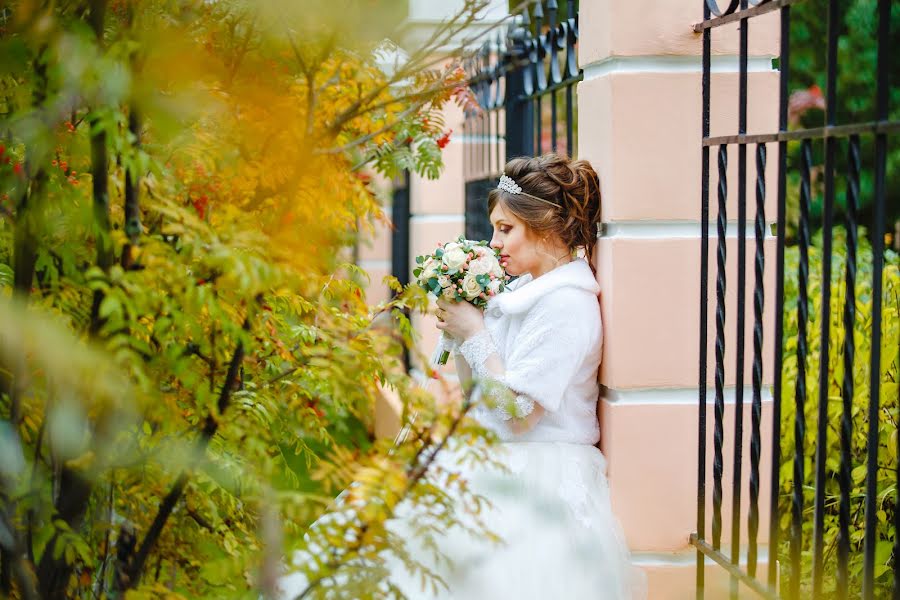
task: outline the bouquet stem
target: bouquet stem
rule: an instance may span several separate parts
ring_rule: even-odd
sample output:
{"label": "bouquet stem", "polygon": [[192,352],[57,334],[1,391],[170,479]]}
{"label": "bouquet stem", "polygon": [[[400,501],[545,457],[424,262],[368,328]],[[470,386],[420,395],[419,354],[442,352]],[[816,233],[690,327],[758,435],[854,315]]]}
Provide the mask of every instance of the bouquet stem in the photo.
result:
{"label": "bouquet stem", "polygon": [[450,354],[449,350],[444,350],[441,354],[439,358],[438,363],[440,365],[445,365],[448,361]]}

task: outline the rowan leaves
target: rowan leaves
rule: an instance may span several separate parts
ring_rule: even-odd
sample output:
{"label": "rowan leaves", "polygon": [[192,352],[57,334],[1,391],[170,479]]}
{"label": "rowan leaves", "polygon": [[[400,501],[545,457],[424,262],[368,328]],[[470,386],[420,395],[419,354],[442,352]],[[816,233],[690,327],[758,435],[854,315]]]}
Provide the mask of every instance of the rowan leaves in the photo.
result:
{"label": "rowan leaves", "polygon": [[[431,69],[426,60],[430,46],[385,66],[378,37],[348,35],[345,23],[312,15],[284,2],[109,2],[100,41],[87,25],[92,11],[15,1],[0,40],[0,331],[0,411],[11,423],[0,430],[1,500],[13,536],[2,539],[3,557],[22,557],[22,578],[0,581],[2,588],[22,597],[32,581],[39,596],[207,597],[253,595],[284,553],[310,548],[305,529],[353,479],[354,525],[326,528],[329,550],[296,567],[315,577],[346,570],[348,590],[360,590],[384,573],[378,553],[404,542],[389,535],[383,524],[400,504],[428,497],[439,504],[443,495],[409,468],[447,435],[472,438],[478,431],[465,421],[465,409],[441,410],[400,370],[402,345],[414,343],[406,309],[423,304],[415,292],[406,292],[374,309],[363,303],[366,273],[347,261],[360,233],[386,218],[371,176],[376,171],[389,177],[404,169],[436,177],[448,134],[438,112],[463,82],[456,67]],[[391,388],[433,428],[397,448],[373,438],[373,405],[385,388]],[[349,1],[367,26],[393,30],[379,9]],[[136,182],[140,223],[125,223],[125,181]],[[97,246],[108,241],[116,257],[110,267],[97,262]],[[94,196],[97,175],[108,180],[108,199]],[[105,169],[96,161],[101,138],[109,161]],[[331,1],[320,7],[326,17],[336,9]],[[358,565],[359,556],[373,559],[372,568]]]}

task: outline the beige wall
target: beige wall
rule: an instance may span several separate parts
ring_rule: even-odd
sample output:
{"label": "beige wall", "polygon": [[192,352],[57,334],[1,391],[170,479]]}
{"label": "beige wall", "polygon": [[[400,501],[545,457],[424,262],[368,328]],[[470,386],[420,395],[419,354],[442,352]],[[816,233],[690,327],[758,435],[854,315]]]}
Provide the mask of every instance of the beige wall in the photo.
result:
{"label": "beige wall", "polygon": [[[591,160],[601,177],[605,230],[598,243],[597,261],[605,335],[601,379],[601,446],[608,459],[613,508],[621,520],[636,561],[648,574],[651,600],[694,597],[695,557],[688,538],[696,528],[698,420],[701,164],[701,37],[691,26],[702,18],[699,3],[685,0],[621,2],[614,0],[597,0],[581,4],[579,57],[585,76],[578,88],[579,120],[579,157]],[[730,146],[728,178],[726,382],[723,545],[730,544],[732,460],[734,446],[737,219],[737,148]],[[771,69],[771,56],[777,54],[777,15],[753,20],[750,45],[748,133],[771,130],[777,126],[777,73]],[[737,134],[738,85],[737,24],[714,32],[711,105],[711,134]],[[715,330],[715,234],[717,168],[712,150],[710,189],[710,281],[707,410],[707,523],[712,517],[713,338]],[[750,403],[751,399],[753,242],[748,245],[742,452],[749,457]],[[748,240],[753,238],[752,224],[755,211],[755,161],[752,147],[748,153]],[[767,221],[774,222],[776,147],[769,147]],[[711,567],[707,597],[717,597],[727,583],[719,567]],[[742,472],[742,541],[746,541],[749,466]],[[764,558],[768,518],[768,489],[762,489],[760,541]],[[771,382],[772,340],[764,340],[764,381]],[[771,396],[763,394],[763,436],[771,429]],[[766,274],[767,307],[773,307],[774,270]],[[774,238],[765,241],[768,265],[774,264]],[[763,455],[762,471],[767,477],[769,456]],[[765,315],[770,333],[773,314],[770,308]]]}

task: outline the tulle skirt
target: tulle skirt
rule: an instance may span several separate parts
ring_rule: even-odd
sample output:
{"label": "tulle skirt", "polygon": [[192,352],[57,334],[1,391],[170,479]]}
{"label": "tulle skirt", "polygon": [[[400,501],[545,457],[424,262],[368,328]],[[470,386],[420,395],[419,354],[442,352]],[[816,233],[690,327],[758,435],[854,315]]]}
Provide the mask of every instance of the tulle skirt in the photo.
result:
{"label": "tulle skirt", "polygon": [[[486,526],[501,539],[498,544],[483,536],[471,535],[462,528],[452,528],[441,537],[440,548],[451,561],[434,566],[448,585],[448,589],[435,592],[422,590],[420,581],[398,565],[392,569],[392,579],[409,598],[468,600],[514,598],[518,600],[549,599],[633,600],[645,596],[641,573],[631,565],[624,537],[611,509],[604,456],[593,446],[555,442],[508,443],[497,444],[492,451],[503,468],[478,465],[463,473],[475,492],[487,498],[490,504],[480,516]],[[459,462],[464,449],[446,454],[444,462]],[[407,520],[397,519],[394,529],[402,534]],[[458,513],[460,520],[474,522],[474,517]]]}
{"label": "tulle skirt", "polygon": [[[421,546],[415,532],[415,511],[425,510],[412,505],[400,511],[389,527],[407,541],[407,552],[440,576],[447,587],[424,585],[419,573],[410,573],[399,558],[387,557],[389,579],[410,599],[459,600],[501,599],[632,600],[646,597],[643,575],[631,565],[625,539],[611,509],[604,456],[593,446],[555,442],[506,443],[490,448],[496,464],[472,463],[464,447],[447,451],[438,459],[447,472],[456,472],[468,480],[471,491],[488,499],[477,514],[467,502],[455,502],[455,516],[466,527],[453,527],[441,532],[434,542],[447,560],[430,560],[431,550]],[[305,586],[294,576],[280,581],[286,598]],[[478,528],[478,520],[500,539],[472,532],[471,528]]]}

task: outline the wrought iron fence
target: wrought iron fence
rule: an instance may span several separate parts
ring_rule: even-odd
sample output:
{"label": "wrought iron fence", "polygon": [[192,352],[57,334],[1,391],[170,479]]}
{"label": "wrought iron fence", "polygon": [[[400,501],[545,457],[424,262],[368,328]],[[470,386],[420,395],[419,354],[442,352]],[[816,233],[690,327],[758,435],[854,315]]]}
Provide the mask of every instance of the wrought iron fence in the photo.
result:
{"label": "wrought iron fence", "polygon": [[583,76],[575,58],[578,30],[577,1],[567,0],[563,19],[556,0],[538,0],[514,17],[513,23],[506,31],[488,42],[469,60],[467,67],[470,84],[481,109],[466,112],[463,131],[465,143],[464,166],[466,193],[466,236],[472,239],[490,239],[491,229],[486,209],[486,193],[495,185],[506,161],[517,156],[529,156],[550,150],[575,155],[575,119],[574,86]]}
{"label": "wrought iron fence", "polygon": [[[892,0],[869,1],[875,30],[871,43],[876,56],[873,120],[839,120],[841,93],[837,86],[839,42],[847,32],[844,18],[848,3],[828,0],[820,18],[827,21],[827,38],[819,41],[826,55],[824,107],[825,124],[820,127],[789,126],[789,88],[792,52],[792,8],[816,9],[812,0],[731,0],[723,11],[714,0],[703,0],[703,21],[694,27],[702,36],[702,190],[697,531],[690,538],[697,551],[697,598],[704,597],[707,557],[728,571],[732,598],[743,584],[766,598],[897,597],[900,538],[896,537],[899,441],[881,428],[898,424],[896,392],[897,368],[896,361],[883,365],[882,348],[895,352],[900,340],[882,340],[885,267],[895,270],[899,261],[885,248],[889,138],[900,131],[897,112],[890,107],[891,40],[898,35],[891,27]],[[748,34],[753,18],[780,10],[779,119],[778,132],[748,135]],[[711,36],[729,24],[739,24],[738,121],[736,135],[710,137]],[[715,149],[718,177],[716,230],[713,454],[711,538],[707,532],[707,329],[710,169],[710,149]],[[727,285],[736,287],[735,348],[728,349],[735,360],[735,396],[730,550],[722,548],[725,415],[725,345]],[[755,195],[751,410],[749,466],[742,454],[746,282],[748,149],[755,155]],[[777,147],[777,215],[774,332],[763,328],[766,216],[766,157],[771,146]],[[737,156],[737,281],[726,281],[727,178],[729,159]],[[774,336],[772,439],[761,436],[764,336]],[[770,503],[768,572],[759,573],[760,502]],[[741,470],[749,467],[746,555],[741,558]],[[771,497],[760,499],[761,452],[771,451]],[[795,248],[787,246],[788,198],[800,203]],[[871,262],[863,268],[863,241],[857,234],[858,225],[868,225]],[[871,202],[871,222],[861,222],[860,201],[868,196]],[[872,349],[867,361],[856,355],[861,339]],[[854,334],[864,316],[870,339]],[[865,516],[860,527],[851,522],[851,510]],[[796,377],[784,378],[785,365],[796,365]],[[866,297],[856,297],[858,287],[871,282]],[[854,443],[854,434],[864,429],[864,443]],[[858,574],[849,567],[860,557],[862,565]],[[812,208],[821,205],[821,218],[814,221]],[[852,492],[856,482],[864,489],[860,495]],[[879,476],[893,482],[879,487]],[[820,226],[821,243],[812,239]],[[859,70],[862,62],[842,66]],[[833,316],[833,292],[839,319]],[[786,302],[786,282],[793,298]],[[848,332],[832,339],[833,330]],[[829,437],[839,442],[832,452]]]}
{"label": "wrought iron fence", "polygon": [[[409,284],[411,259],[410,252],[410,228],[411,224],[410,195],[410,175],[408,170],[404,170],[393,182],[392,189],[391,218],[393,225],[391,236],[391,273],[403,287]],[[411,364],[410,350],[404,346],[402,352],[402,360],[405,370],[409,371]],[[409,319],[410,313],[408,309],[403,312]]]}

